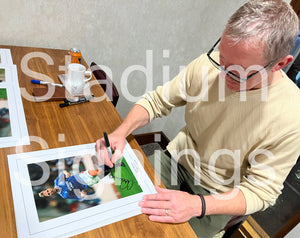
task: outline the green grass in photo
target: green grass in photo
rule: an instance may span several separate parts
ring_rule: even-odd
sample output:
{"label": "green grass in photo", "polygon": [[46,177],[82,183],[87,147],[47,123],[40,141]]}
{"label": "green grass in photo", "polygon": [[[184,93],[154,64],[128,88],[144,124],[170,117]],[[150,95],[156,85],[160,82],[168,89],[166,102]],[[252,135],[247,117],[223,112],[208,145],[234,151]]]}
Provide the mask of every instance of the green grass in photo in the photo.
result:
{"label": "green grass in photo", "polygon": [[6,89],[2,88],[0,88],[0,99],[7,99],[7,93]]}
{"label": "green grass in photo", "polygon": [[117,161],[115,167],[116,168],[111,169],[111,174],[115,182],[115,184],[122,198],[136,194],[142,192],[142,190],[137,181],[126,161],[124,157],[123,158]]}

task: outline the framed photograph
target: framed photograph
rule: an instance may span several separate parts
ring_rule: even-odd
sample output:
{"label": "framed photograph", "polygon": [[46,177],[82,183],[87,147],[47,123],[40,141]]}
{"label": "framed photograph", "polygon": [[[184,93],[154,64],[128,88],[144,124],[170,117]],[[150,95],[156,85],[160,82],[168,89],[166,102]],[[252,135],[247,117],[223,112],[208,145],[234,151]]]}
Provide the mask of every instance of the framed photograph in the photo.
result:
{"label": "framed photograph", "polygon": [[10,49],[0,49],[0,66],[11,65],[13,65],[13,63],[11,55]]}
{"label": "framed photograph", "polygon": [[41,237],[68,237],[103,226],[140,214],[141,210],[138,204],[142,199],[143,195],[157,192],[143,167],[128,143],[126,142],[123,157],[115,163],[114,167],[110,168],[98,162],[95,153],[95,144],[89,144],[10,155],[8,155],[8,160],[18,236],[34,238]]}
{"label": "framed photograph", "polygon": [[0,138],[5,138],[10,137],[12,136],[11,127],[11,122],[9,113],[9,109],[7,97],[7,90],[4,88],[0,88]]}
{"label": "framed photograph", "polygon": [[5,82],[5,69],[4,68],[0,68],[0,83]]}
{"label": "framed photograph", "polygon": [[0,66],[0,148],[13,146],[30,144],[27,127],[21,96],[18,80],[17,69],[15,65],[9,66]]}

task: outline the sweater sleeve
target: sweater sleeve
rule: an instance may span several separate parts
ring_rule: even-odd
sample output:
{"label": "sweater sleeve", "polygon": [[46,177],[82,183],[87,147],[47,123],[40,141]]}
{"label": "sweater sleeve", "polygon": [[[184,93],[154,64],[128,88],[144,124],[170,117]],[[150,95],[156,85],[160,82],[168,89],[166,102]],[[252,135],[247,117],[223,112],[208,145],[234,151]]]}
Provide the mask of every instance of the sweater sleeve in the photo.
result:
{"label": "sweater sleeve", "polygon": [[[205,67],[205,63],[206,55],[202,55],[193,61],[182,71],[174,78],[170,81],[166,83],[162,86],[157,87],[156,90],[147,93],[143,95],[141,100],[139,100],[136,104],[140,105],[145,108],[148,112],[150,117],[150,121],[156,118],[169,115],[172,109],[172,108],[186,105],[187,101],[194,97],[188,94],[192,93],[191,92],[192,82],[195,72],[201,72],[201,66]],[[202,81],[197,79],[197,88],[201,89],[202,85]]]}
{"label": "sweater sleeve", "polygon": [[278,196],[280,195],[283,188],[283,184],[290,171],[297,161],[300,151],[299,145],[300,135],[300,130],[298,130],[277,140],[272,143],[269,147],[265,147],[265,149],[255,149],[249,156],[249,167],[246,174],[243,178],[239,187],[245,196],[247,207],[246,214],[250,214],[258,211],[267,209],[270,206],[274,205]]}
{"label": "sweater sleeve", "polygon": [[136,103],[136,104],[140,105],[145,108],[148,112],[150,117],[150,121],[156,118],[169,115],[172,109],[172,108],[185,105],[186,103],[184,95],[181,91],[181,85],[185,80],[185,74],[186,70],[184,70],[172,80],[166,83],[162,86],[158,86],[155,90],[147,93],[143,95],[141,100]]}

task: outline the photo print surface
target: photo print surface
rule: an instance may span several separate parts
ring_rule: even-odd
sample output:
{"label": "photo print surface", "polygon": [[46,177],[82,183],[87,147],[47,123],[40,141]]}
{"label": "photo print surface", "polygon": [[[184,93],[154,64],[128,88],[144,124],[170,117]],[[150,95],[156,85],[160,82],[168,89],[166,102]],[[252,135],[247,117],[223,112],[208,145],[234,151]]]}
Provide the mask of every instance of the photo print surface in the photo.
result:
{"label": "photo print surface", "polygon": [[16,65],[0,65],[0,148],[15,146],[20,145],[26,145],[30,143],[28,133],[27,127],[21,95],[18,81],[18,77]]}
{"label": "photo print surface", "polygon": [[12,135],[11,128],[11,124],[10,120],[8,102],[7,97],[7,93],[6,89],[2,88],[0,88],[0,138],[3,137],[8,137]]}
{"label": "photo print surface", "polygon": [[5,82],[5,69],[4,68],[0,68],[0,83],[3,82]]}
{"label": "photo print surface", "polygon": [[30,177],[32,183],[39,180],[44,176],[48,177],[45,183],[41,184],[37,183],[32,186],[33,193],[38,216],[40,222],[55,218],[89,208],[107,203],[112,201],[143,192],[132,172],[124,157],[117,162],[113,168],[98,165],[96,156],[89,154],[74,156],[54,160],[46,161],[49,171],[48,176],[38,164],[28,164],[28,170]]}
{"label": "photo print surface", "polygon": [[65,147],[8,155],[8,161],[18,237],[34,238],[47,237],[69,237],[141,214],[141,210],[138,205],[145,194],[156,193],[155,187],[145,171],[142,164],[128,143],[126,142],[122,158],[116,162],[112,169],[98,163],[95,157],[95,143]]}

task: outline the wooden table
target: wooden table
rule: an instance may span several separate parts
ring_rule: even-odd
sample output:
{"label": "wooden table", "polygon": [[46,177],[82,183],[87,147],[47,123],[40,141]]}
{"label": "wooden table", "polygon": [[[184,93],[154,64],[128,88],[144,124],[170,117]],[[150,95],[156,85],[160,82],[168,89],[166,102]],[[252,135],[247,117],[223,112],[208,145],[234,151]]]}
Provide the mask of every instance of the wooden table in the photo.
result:
{"label": "wooden table", "polygon": [[[0,186],[1,190],[0,203],[0,237],[16,237],[17,234],[15,222],[15,218],[7,159],[7,154],[13,154],[21,150],[25,152],[76,145],[82,144],[93,143],[102,135],[103,131],[111,132],[119,126],[122,121],[121,117],[113,106],[109,101],[93,102],[72,106],[65,108],[59,108],[59,102],[42,102],[40,103],[32,102],[22,98],[29,136],[41,139],[35,139],[31,141],[30,145],[19,147],[12,147],[0,149]],[[74,237],[147,237],[197,237],[188,223],[180,224],[166,224],[150,222],[147,215],[142,214],[83,234]],[[27,47],[5,46],[0,46],[0,48],[10,48],[14,64],[17,65],[19,85],[31,93],[33,88],[39,86],[31,84],[30,80],[35,75],[29,75],[22,72],[21,67],[21,63],[26,63],[24,56],[30,54],[35,57],[28,60],[28,66],[30,70],[50,76],[54,81],[59,82],[57,75],[65,72],[59,70],[59,66],[65,65],[65,60],[66,50],[59,50]],[[132,136],[129,136],[127,139],[133,149],[140,150],[144,157],[145,169],[152,181],[154,181],[154,172],[153,168]],[[91,88],[92,93],[97,97],[103,96],[104,92],[98,84]],[[53,64],[40,57],[38,51],[48,55],[53,60]],[[65,140],[61,140],[63,134]],[[84,60],[83,63],[87,66]]]}

